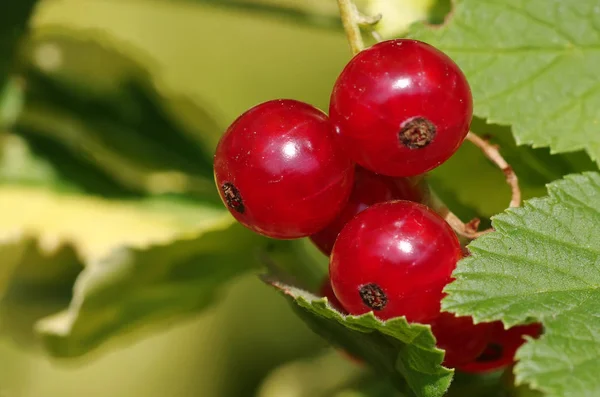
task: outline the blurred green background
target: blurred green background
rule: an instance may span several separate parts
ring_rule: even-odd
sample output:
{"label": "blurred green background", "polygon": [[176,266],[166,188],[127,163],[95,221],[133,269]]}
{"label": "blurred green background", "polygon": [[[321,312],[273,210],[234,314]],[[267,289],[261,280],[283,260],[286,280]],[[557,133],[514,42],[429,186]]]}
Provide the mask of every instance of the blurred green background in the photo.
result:
{"label": "blurred green background", "polygon": [[[347,44],[342,32],[332,29],[319,29],[262,14],[183,2],[85,0],[60,1],[44,0],[38,8],[33,21],[34,34],[52,26],[93,29],[122,45],[119,49],[143,62],[166,97],[183,95],[200,104],[223,126],[249,107],[268,99],[286,97],[307,101],[323,108],[327,105],[329,91],[338,72],[348,58]],[[8,339],[0,344],[0,395],[9,397],[142,396],[148,397],[185,396],[251,396],[271,369],[288,360],[312,355],[326,346],[289,309],[287,303],[264,285],[253,275],[240,278],[226,289],[216,304],[193,320],[171,325],[140,340],[127,341],[106,352],[76,361],[63,362],[51,359],[36,351],[18,347]],[[90,73],[99,73],[108,66],[98,59],[91,61]],[[52,65],[53,53],[47,48],[38,54]],[[195,118],[184,109],[175,109],[183,117]]]}

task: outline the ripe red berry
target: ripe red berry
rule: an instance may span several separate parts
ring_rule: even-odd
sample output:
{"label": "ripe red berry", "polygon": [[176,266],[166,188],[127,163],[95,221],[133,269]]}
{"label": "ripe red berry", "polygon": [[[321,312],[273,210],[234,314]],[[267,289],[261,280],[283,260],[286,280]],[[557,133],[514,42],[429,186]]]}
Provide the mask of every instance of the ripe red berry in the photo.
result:
{"label": "ripe red berry", "polygon": [[356,169],[353,189],[348,202],[337,218],[326,227],[309,238],[325,255],[329,256],[338,235],[347,222],[351,220],[355,215],[374,204],[387,201],[400,199],[418,202],[423,199],[423,193],[420,187],[419,181],[415,179],[391,177],[376,174],[357,165]]}
{"label": "ripe red berry", "polygon": [[352,314],[361,314],[373,310],[376,316],[383,320],[404,315],[411,322],[429,322],[439,315],[443,287],[451,280],[451,274],[461,254],[461,246],[451,227],[438,215],[426,206],[412,202],[400,200],[376,204],[360,213],[346,224],[336,240],[330,260],[330,276],[333,289],[341,304]]}
{"label": "ripe red berry", "polygon": [[451,157],[462,143],[469,129],[472,116],[472,96],[467,80],[457,65],[446,55],[432,46],[415,40],[399,39],[379,43],[361,52],[352,59],[341,73],[333,89],[330,105],[330,116],[340,140],[353,161],[377,173],[394,176],[412,176],[424,173],[436,167]]}
{"label": "ripe red berry", "polygon": [[491,337],[492,323],[486,323],[474,324],[471,317],[466,316],[458,317],[450,313],[442,312],[431,324],[432,331],[437,341],[436,345],[441,349],[445,350],[445,353],[443,365],[449,368],[453,368],[460,365],[469,363],[473,361],[483,352]]}
{"label": "ripe red berry", "polygon": [[539,337],[542,331],[542,326],[538,323],[520,326],[516,326],[509,329],[505,330],[502,322],[497,322],[491,323],[492,327],[490,339],[486,348],[478,358],[470,363],[458,366],[461,371],[471,373],[482,373],[489,372],[505,368],[513,363],[515,354],[518,349],[525,341],[524,336]]}
{"label": "ripe red berry", "polygon": [[346,310],[342,306],[335,294],[332,288],[330,278],[326,277],[321,286],[320,291],[321,296],[328,298],[328,301],[331,306],[338,311],[343,314],[348,314]]}
{"label": "ripe red berry", "polygon": [[241,115],[227,130],[217,146],[214,162],[216,183],[222,199],[234,217],[245,226],[261,234],[274,238],[287,239],[305,237],[322,229],[336,217],[346,203],[352,187],[354,168],[349,159],[336,144],[331,125],[326,115],[310,105],[292,100],[275,100],[258,105]]}

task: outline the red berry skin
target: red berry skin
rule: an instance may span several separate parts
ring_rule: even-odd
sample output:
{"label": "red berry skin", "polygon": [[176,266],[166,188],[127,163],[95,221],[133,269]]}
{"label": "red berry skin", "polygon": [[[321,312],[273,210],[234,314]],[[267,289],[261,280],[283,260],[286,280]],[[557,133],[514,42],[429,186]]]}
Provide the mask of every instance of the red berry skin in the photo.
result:
{"label": "red berry skin", "polygon": [[360,213],[349,222],[340,233],[333,248],[329,267],[332,286],[336,296],[349,313],[358,315],[374,310],[374,315],[383,320],[404,315],[409,322],[427,323],[439,315],[444,286],[451,280],[451,274],[461,254],[461,247],[455,234],[448,224],[432,210],[421,204],[403,200],[376,204]]}
{"label": "red berry skin", "polygon": [[424,196],[418,180],[410,178],[398,178],[385,176],[376,174],[357,165],[355,173],[354,185],[348,202],[336,219],[323,229],[310,237],[310,239],[325,255],[329,256],[338,235],[347,222],[360,212],[374,204],[398,199],[420,202]]}
{"label": "red berry skin", "polygon": [[436,346],[445,351],[443,366],[450,368],[469,363],[475,360],[485,349],[491,337],[491,332],[493,327],[491,323],[484,323],[474,324],[471,317],[465,316],[458,317],[450,313],[442,312],[431,324],[431,328],[437,342]]}
{"label": "red berry skin", "polygon": [[336,296],[331,286],[331,282],[329,277],[326,277],[322,284],[319,292],[323,297],[327,297],[329,304],[335,309],[339,312],[343,314],[348,314],[348,312],[344,309],[339,301]]}
{"label": "red berry skin", "polygon": [[393,176],[412,176],[424,173],[440,165],[454,154],[461,144],[469,130],[473,108],[471,91],[465,76],[456,64],[444,53],[425,43],[407,39],[397,39],[382,42],[360,52],[349,62],[336,81],[330,100],[330,117],[343,146],[353,161],[377,173]]}
{"label": "red berry skin", "polygon": [[490,340],[486,348],[478,358],[470,363],[458,366],[459,370],[469,373],[485,373],[503,369],[514,363],[514,357],[516,352],[521,345],[525,343],[524,336],[530,336],[536,338],[540,336],[542,332],[542,326],[538,323],[520,326],[516,326],[509,329],[505,330],[502,322],[498,322],[491,323],[492,327]]}
{"label": "red berry skin", "polygon": [[231,213],[240,223],[259,234],[278,239],[290,239],[308,236],[322,229],[336,217],[348,200],[352,188],[354,169],[353,164],[336,143],[330,122],[323,112],[307,104],[292,100],[274,100],[257,105],[240,116],[227,130],[218,144],[214,158],[215,179],[221,198]]}

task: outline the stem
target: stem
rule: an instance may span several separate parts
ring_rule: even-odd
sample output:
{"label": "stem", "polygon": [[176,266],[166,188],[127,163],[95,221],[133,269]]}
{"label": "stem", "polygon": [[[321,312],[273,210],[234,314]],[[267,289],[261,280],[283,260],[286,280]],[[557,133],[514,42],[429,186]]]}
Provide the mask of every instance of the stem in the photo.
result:
{"label": "stem", "polygon": [[349,44],[353,54],[354,55],[358,54],[364,48],[364,44],[359,27],[358,16],[357,10],[351,0],[338,0],[338,4],[343,25]]}
{"label": "stem", "polygon": [[[521,200],[521,193],[517,176],[512,168],[501,155],[497,146],[491,144],[470,131],[467,135],[466,139],[477,146],[484,154],[502,170],[505,175],[507,183],[511,188],[512,196],[508,207],[516,207],[520,206]],[[432,195],[430,202],[431,207],[443,217],[459,235],[470,239],[474,239],[482,235],[493,231],[492,227],[482,231],[477,231],[479,224],[479,219],[474,219],[466,223],[464,223],[442,203],[438,196]]]}
{"label": "stem", "polygon": [[507,183],[511,188],[512,196],[509,207],[516,207],[520,206],[521,200],[521,193],[517,176],[512,168],[501,155],[498,149],[498,147],[491,144],[470,131],[467,135],[466,139],[481,149],[488,158],[492,161],[502,170],[505,175]]}

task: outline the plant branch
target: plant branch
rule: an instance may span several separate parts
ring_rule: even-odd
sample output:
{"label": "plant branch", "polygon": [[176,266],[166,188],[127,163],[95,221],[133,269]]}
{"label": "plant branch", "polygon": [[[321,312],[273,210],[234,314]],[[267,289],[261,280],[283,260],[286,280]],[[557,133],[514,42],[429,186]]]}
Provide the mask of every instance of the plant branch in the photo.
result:
{"label": "plant branch", "polygon": [[[491,144],[470,131],[465,138],[478,147],[505,175],[507,183],[511,188],[512,193],[509,207],[518,207],[521,203],[521,193],[517,176],[512,168],[501,155],[497,146]],[[430,200],[430,204],[450,225],[460,236],[473,239],[493,231],[492,227],[482,231],[478,231],[480,220],[476,218],[466,223],[463,222],[443,204],[438,197],[432,194]]]}
{"label": "plant branch", "polygon": [[338,0],[338,4],[341,18],[344,29],[353,54],[354,55],[358,54],[364,47],[364,43],[361,34],[359,24],[359,17],[357,9],[351,0]]}
{"label": "plant branch", "polygon": [[511,188],[512,196],[509,207],[518,207],[521,203],[521,193],[517,176],[512,168],[501,155],[497,146],[491,144],[474,133],[470,131],[467,135],[466,139],[475,145],[493,162],[502,170],[505,175],[507,183]]}

